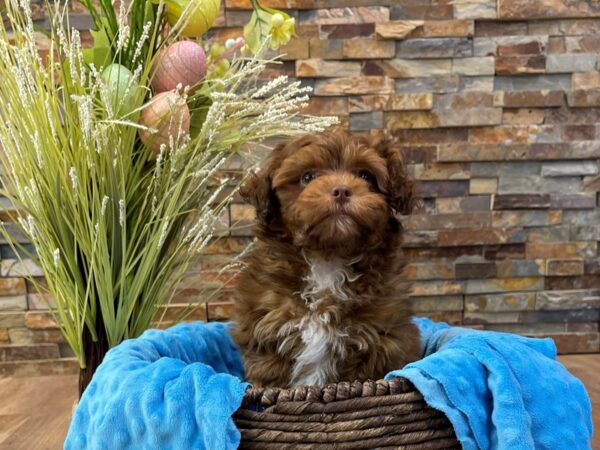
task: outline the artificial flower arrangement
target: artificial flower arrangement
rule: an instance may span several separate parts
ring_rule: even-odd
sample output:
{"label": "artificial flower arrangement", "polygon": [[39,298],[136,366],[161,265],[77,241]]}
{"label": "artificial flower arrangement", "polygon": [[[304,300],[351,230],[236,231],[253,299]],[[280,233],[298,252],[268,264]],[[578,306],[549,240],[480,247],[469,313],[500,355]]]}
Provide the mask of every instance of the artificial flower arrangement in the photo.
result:
{"label": "artificial flower arrangement", "polygon": [[28,0],[8,0],[0,33],[0,132],[3,193],[18,211],[13,218],[34,246],[32,255],[4,230],[5,237],[24,258],[31,258],[44,270],[46,285],[30,277],[36,288],[49,294],[54,302],[52,311],[80,365],[80,395],[108,349],[148,329],[163,305],[168,303],[189,266],[214,239],[219,215],[235,195],[236,180],[224,179],[223,170],[234,156],[251,162],[251,145],[268,138],[323,130],[335,122],[333,118],[302,116],[297,111],[306,102],[308,89],[281,77],[261,83],[258,76],[268,64],[276,61],[264,57],[265,50],[276,49],[294,34],[294,21],[284,13],[254,4],[255,9],[243,35],[222,45],[202,39],[214,22],[220,7],[220,0],[132,0],[115,8],[112,0],[82,0],[94,21],[94,46],[83,49],[78,31],[69,27],[66,1],[49,4],[50,26],[48,55],[40,56]]}

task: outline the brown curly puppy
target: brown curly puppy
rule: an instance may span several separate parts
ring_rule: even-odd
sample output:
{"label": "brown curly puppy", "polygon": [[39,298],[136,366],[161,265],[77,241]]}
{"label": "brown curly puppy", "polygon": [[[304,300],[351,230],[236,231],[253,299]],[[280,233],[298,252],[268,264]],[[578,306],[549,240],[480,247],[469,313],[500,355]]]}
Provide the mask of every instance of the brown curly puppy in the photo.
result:
{"label": "brown curly puppy", "polygon": [[412,183],[408,180],[399,150],[389,140],[353,136],[341,130],[331,133],[304,136],[274,149],[262,171],[252,176],[242,188],[242,196],[256,207],[258,242],[246,260],[247,265],[239,281],[232,336],[242,350],[248,380],[258,386],[322,385],[330,382],[375,379],[420,357],[419,331],[410,320],[407,287],[400,277],[404,263],[400,249],[401,227],[394,213],[409,213],[412,206]]}

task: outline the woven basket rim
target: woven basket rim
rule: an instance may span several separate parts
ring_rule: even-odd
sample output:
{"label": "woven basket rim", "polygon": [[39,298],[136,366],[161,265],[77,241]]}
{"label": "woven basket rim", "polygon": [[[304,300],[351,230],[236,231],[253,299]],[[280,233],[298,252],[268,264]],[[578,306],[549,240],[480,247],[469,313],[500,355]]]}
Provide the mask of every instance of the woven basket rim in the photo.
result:
{"label": "woven basket rim", "polygon": [[318,386],[302,386],[286,388],[280,387],[250,387],[246,389],[242,406],[257,405],[268,407],[279,403],[304,401],[308,402],[329,403],[353,399],[405,394],[411,394],[415,397],[415,401],[422,400],[421,394],[408,379],[401,377],[395,377],[388,380],[381,379],[349,382],[345,381]]}

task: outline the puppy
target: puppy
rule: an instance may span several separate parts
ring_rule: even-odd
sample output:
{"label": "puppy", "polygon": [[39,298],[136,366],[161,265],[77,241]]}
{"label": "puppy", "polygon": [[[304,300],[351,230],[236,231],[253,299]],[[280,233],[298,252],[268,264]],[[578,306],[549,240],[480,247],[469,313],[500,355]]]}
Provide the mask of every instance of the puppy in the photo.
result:
{"label": "puppy", "polygon": [[307,135],[275,148],[262,171],[248,179],[241,189],[241,195],[255,207],[257,215],[256,234],[258,242],[246,259],[246,266],[238,282],[232,336],[242,350],[247,378],[256,386],[324,385],[331,382],[376,379],[420,357],[420,342],[418,330],[411,320],[406,284],[400,277],[404,264],[400,249],[401,227],[395,213],[408,214],[412,206],[412,185],[407,176],[400,152],[388,140],[353,136],[341,131],[314,135]]}

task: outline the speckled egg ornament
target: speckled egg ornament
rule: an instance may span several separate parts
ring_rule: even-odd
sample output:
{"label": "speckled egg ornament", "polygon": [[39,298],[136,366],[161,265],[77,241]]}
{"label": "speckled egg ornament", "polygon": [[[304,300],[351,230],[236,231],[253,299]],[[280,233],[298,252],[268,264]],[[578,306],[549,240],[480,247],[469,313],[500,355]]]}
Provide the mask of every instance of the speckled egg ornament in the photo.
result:
{"label": "speckled egg ornament", "polygon": [[159,154],[161,145],[169,146],[169,142],[171,137],[176,144],[180,143],[185,136],[189,133],[190,125],[190,112],[185,100],[177,92],[171,91],[156,94],[142,109],[140,120],[140,124],[146,127],[157,130],[155,134],[148,130],[140,129],[139,134],[142,142],[154,152]]}
{"label": "speckled egg ornament", "polygon": [[152,86],[155,93],[159,93],[176,89],[180,84],[183,89],[188,86],[194,88],[205,77],[207,68],[207,63],[206,55],[202,47],[198,44],[194,42],[185,40],[177,42],[162,50],[157,56],[154,63],[153,70]]}

